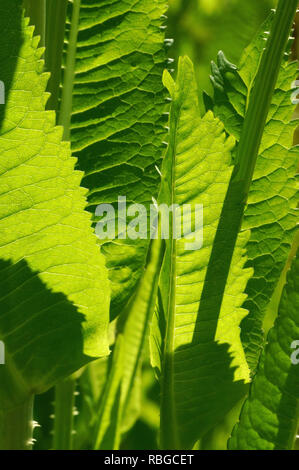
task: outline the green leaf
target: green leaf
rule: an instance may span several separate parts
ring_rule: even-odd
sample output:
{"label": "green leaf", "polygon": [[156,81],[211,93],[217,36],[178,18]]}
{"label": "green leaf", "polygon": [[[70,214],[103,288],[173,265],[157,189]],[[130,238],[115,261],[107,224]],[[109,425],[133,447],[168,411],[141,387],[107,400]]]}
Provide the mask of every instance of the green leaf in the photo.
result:
{"label": "green leaf", "polygon": [[[163,23],[167,2],[163,0],[104,0],[100,1],[82,0],[81,3],[76,0],[73,7],[79,9],[79,14],[73,15],[71,1],[67,24],[65,61],[68,65],[69,74],[65,76],[64,94],[62,98],[62,112],[65,116],[62,122],[67,121],[70,111],[68,103],[72,101],[71,134],[72,150],[78,158],[78,168],[84,172],[83,186],[88,188],[88,210],[94,214],[97,205],[101,203],[112,203],[118,213],[118,196],[126,196],[128,204],[141,203],[148,206],[157,194],[160,178],[155,166],[161,159],[164,148],[166,115],[166,96],[161,79],[166,63]],[[149,240],[102,240],[102,251],[105,255],[112,286],[112,315],[117,316],[134,291],[145,264]],[[75,56],[73,83],[68,85],[72,69],[71,56]],[[77,30],[77,42],[71,33]]]}
{"label": "green leaf", "polygon": [[241,412],[240,421],[235,427],[229,443],[229,448],[234,450],[238,449],[245,450],[292,450],[298,428],[299,410],[299,386],[298,361],[293,358],[295,355],[294,346],[299,340],[299,250],[287,277],[287,283],[283,292],[279,309],[279,314],[274,326],[270,331],[267,340],[267,344],[262,354],[255,377],[251,386],[249,396],[245,403]]}
{"label": "green leaf", "polygon": [[0,18],[0,62],[7,65],[1,69],[1,77],[7,85],[6,101],[0,136],[0,339],[5,343],[6,365],[0,367],[0,399],[2,408],[17,400],[25,393],[40,393],[94,358],[108,354],[109,286],[103,257],[100,253],[90,225],[90,215],[84,211],[86,190],[80,187],[82,173],[74,171],[75,159],[71,157],[69,144],[62,141],[62,128],[55,126],[55,112],[44,111],[48,95],[44,93],[49,75],[43,73],[42,49],[38,48],[39,39],[33,36],[33,27],[28,27],[28,20],[22,17],[19,0],[3,0]]}
{"label": "green leaf", "polygon": [[163,351],[165,346],[164,339],[166,335],[166,321],[161,292],[160,288],[158,286],[158,292],[157,301],[155,309],[150,328],[149,344],[150,348],[150,362],[155,372],[156,377],[160,379],[161,375],[163,356]]}
{"label": "green leaf", "polygon": [[96,444],[96,449],[118,449],[121,435],[129,430],[133,425],[139,413],[141,378],[141,371],[146,343],[148,336],[149,327],[155,307],[160,270],[164,253],[162,240],[157,239],[151,242],[147,265],[134,296],[119,319],[118,324],[118,332],[107,383],[103,393],[99,414]]}
{"label": "green leaf", "polygon": [[94,427],[97,420],[97,415],[99,408],[99,404],[100,398],[108,377],[108,368],[110,356],[96,360],[90,363],[84,370],[78,381],[79,407],[79,413],[76,419],[74,441],[73,449],[87,450],[93,447],[92,438],[94,431]]}
{"label": "green leaf", "polygon": [[[247,312],[240,308],[245,298],[243,292],[252,270],[243,270],[245,260],[242,253],[249,234],[244,234],[238,239],[221,304],[221,310],[218,316],[218,303],[222,293],[215,295],[225,273],[220,254],[225,247],[218,247],[218,261],[212,258],[212,247],[215,240],[218,224],[232,173],[231,152],[234,142],[233,138],[226,139],[222,124],[209,111],[202,119],[199,112],[193,66],[188,58],[182,58],[179,63],[178,77],[175,85],[169,74],[165,72],[164,83],[168,86],[173,100],[170,117],[170,138],[169,149],[162,166],[162,186],[158,204],[183,206],[190,203],[194,230],[195,204],[203,204],[203,246],[192,250],[188,244],[194,240],[194,233],[184,234],[181,239],[175,239],[173,229],[166,243],[166,252],[160,283],[162,308],[165,313],[166,333],[163,347],[161,340],[164,336],[155,322],[152,328],[151,346],[155,367],[162,363],[160,375],[162,392],[161,415],[161,446],[166,449],[190,449],[198,439],[221,419],[245,392],[244,382],[249,382],[249,372],[240,338],[239,324]],[[217,276],[209,280],[213,287],[213,295],[207,295],[206,288],[209,262],[218,266]],[[200,228],[196,227],[196,236],[200,234]],[[179,215],[177,210],[172,220]],[[163,356],[159,362],[159,351]]]}
{"label": "green leaf", "polygon": [[[298,202],[298,193],[296,176],[299,154],[299,147],[293,147],[293,135],[298,121],[291,121],[295,106],[291,103],[291,85],[297,76],[297,63],[289,63],[286,55],[279,75],[268,116],[250,191],[242,229],[251,231],[251,236],[247,246],[248,261],[246,266],[254,268],[254,276],[249,280],[246,290],[248,297],[243,306],[251,313],[243,320],[241,337],[252,372],[255,370],[264,339],[262,325],[266,310],[287,260],[297,223],[296,207]],[[213,111],[222,121],[228,134],[233,135],[239,142],[244,119],[244,115],[247,110],[261,57],[273,18],[272,14],[263,26],[261,31],[244,52],[238,70],[227,61],[221,51],[218,56],[218,64],[212,64],[212,82],[214,86],[214,100]]]}
{"label": "green leaf", "polygon": [[115,344],[111,359],[111,364],[110,366],[106,384],[102,392],[101,401],[97,417],[95,450],[114,450],[119,448],[120,439],[121,437],[120,428],[121,418],[121,380],[123,371],[125,366],[123,350],[124,346],[124,339],[123,335],[119,335]]}

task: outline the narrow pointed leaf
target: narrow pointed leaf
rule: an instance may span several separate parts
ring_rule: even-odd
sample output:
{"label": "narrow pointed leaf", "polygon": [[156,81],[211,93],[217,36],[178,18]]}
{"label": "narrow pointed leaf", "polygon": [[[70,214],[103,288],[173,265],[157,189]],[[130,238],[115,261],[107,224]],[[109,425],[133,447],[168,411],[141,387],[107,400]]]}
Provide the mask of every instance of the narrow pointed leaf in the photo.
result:
{"label": "narrow pointed leaf", "polygon": [[[151,242],[148,262],[143,275],[139,283],[137,291],[118,322],[118,333],[107,384],[103,393],[98,423],[98,430],[96,444],[96,449],[118,449],[121,435],[132,427],[138,415],[140,403],[141,370],[147,337],[156,302],[159,277],[160,270],[164,252],[162,241],[157,239]],[[118,423],[113,423],[116,418]]]}
{"label": "narrow pointed leaf", "polygon": [[[211,427],[216,424],[242,395],[245,390],[244,383],[249,381],[249,372],[240,338],[239,324],[247,312],[240,308],[245,298],[243,293],[251,271],[242,269],[245,262],[243,253],[248,233],[239,238],[235,249],[219,316],[217,312],[218,295],[207,298],[204,289],[208,266],[221,212],[232,173],[231,152],[234,142],[232,138],[226,139],[222,124],[209,111],[202,119],[199,112],[193,66],[188,58],[180,59],[177,83],[166,73],[164,79],[173,99],[170,118],[170,139],[168,152],[162,166],[162,186],[158,204],[190,205],[193,221],[196,204],[203,204],[203,244],[192,249],[189,244],[197,237],[200,242],[200,228],[175,240],[173,231],[167,241],[166,253],[160,282],[162,309],[165,313],[166,333],[163,346],[160,342],[164,335],[153,324],[151,341],[155,367],[159,367],[159,349],[162,353],[160,378],[162,390],[161,429],[161,444],[163,448],[188,449]],[[219,279],[210,279],[216,291]],[[218,276],[222,276],[223,267],[219,265]]]}

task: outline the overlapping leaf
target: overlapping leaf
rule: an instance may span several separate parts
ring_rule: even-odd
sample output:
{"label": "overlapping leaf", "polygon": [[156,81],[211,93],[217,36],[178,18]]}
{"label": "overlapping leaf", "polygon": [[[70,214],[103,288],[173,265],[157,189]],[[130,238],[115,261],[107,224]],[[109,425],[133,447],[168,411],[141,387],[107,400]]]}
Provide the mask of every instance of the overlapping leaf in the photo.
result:
{"label": "overlapping leaf", "polygon": [[240,421],[236,426],[229,442],[229,449],[254,450],[292,450],[298,426],[299,414],[299,366],[294,349],[299,346],[299,250],[288,275],[287,283],[283,292],[279,309],[279,314],[274,326],[269,332],[267,344],[262,354],[258,369],[250,389],[249,397],[246,401],[241,412]]}
{"label": "overlapping leaf", "polygon": [[[251,231],[251,236],[247,246],[248,261],[246,266],[254,268],[254,276],[249,280],[246,290],[248,297],[243,307],[251,311],[242,323],[242,340],[251,369],[255,370],[263,341],[262,325],[265,311],[274,291],[288,256],[297,222],[296,206],[298,201],[298,190],[296,180],[296,173],[299,155],[299,147],[293,147],[293,134],[298,122],[292,121],[294,106],[291,101],[291,85],[297,75],[297,63],[288,63],[287,55],[280,72],[269,113],[260,149],[243,224],[242,229]],[[214,102],[212,106],[215,113],[224,124],[227,132],[239,140],[245,112],[247,108],[261,56],[272,20],[272,15],[263,26],[262,30],[243,54],[238,71],[220,52],[218,56],[218,64],[212,64],[212,82],[214,86]]]}
{"label": "overlapping leaf", "polygon": [[80,411],[75,423],[75,432],[73,449],[91,449],[93,444],[92,441],[93,433],[99,407],[99,403],[101,395],[107,380],[108,368],[110,356],[103,358],[101,358],[88,364],[78,381],[79,407]]}
{"label": "overlapping leaf", "polygon": [[[155,368],[161,364],[160,379],[162,388],[161,439],[163,448],[190,448],[199,437],[219,421],[244,392],[244,382],[249,381],[249,372],[241,342],[239,326],[247,312],[241,308],[245,298],[243,293],[251,271],[242,267],[245,261],[243,253],[248,234],[242,234],[235,249],[219,316],[216,307],[218,300],[217,287],[220,279],[205,279],[209,262],[218,262],[210,259],[220,216],[232,172],[230,152],[234,144],[233,138],[226,139],[222,124],[209,111],[202,119],[199,112],[193,66],[188,58],[182,58],[179,64],[178,78],[176,85],[168,73],[164,78],[173,100],[170,119],[170,140],[168,152],[162,167],[162,187],[158,204],[178,204],[180,208],[189,203],[193,221],[193,232],[185,233],[181,239],[174,239],[172,231],[168,241],[160,286],[161,292],[160,313],[165,312],[166,331],[161,333],[158,322],[153,323],[151,345]],[[189,245],[200,233],[200,226],[194,231],[195,204],[203,204],[203,245],[193,249]],[[206,282],[212,282],[215,287],[213,297],[203,298],[204,287]],[[221,265],[217,273],[222,276]],[[166,338],[162,346],[161,338]],[[163,357],[159,361],[160,351]],[[177,211],[173,217],[177,219]]]}
{"label": "overlapping leaf", "polygon": [[141,387],[140,380],[141,370],[146,342],[148,338],[149,325],[151,321],[156,302],[159,275],[164,253],[163,245],[161,240],[153,240],[150,245],[149,258],[143,275],[140,280],[135,296],[128,305],[118,323],[118,331],[107,382],[103,392],[98,419],[96,448],[105,449],[118,449],[121,435],[130,429],[136,420],[139,412]]}
{"label": "overlapping leaf", "polygon": [[[101,203],[112,203],[118,213],[118,196],[126,196],[128,204],[135,203],[149,204],[157,193],[159,185],[159,176],[154,166],[162,158],[165,135],[165,93],[161,80],[163,70],[166,64],[164,44],[163,15],[168,3],[164,0],[81,0],[73,95],[73,108],[71,126],[72,149],[78,158],[78,167],[86,173],[82,184],[89,189],[88,200],[88,208],[94,215],[96,206]],[[127,240],[107,240],[101,248],[106,257],[112,283],[112,306],[113,314],[117,315],[132,293],[144,267],[149,240]],[[66,49],[69,55],[68,43],[72,9],[70,4],[69,19],[67,27]]]}
{"label": "overlapping leaf", "polygon": [[[21,15],[20,3],[16,0],[3,0],[1,4],[0,25],[1,32],[0,48],[1,77],[9,90],[6,101],[0,136],[0,339],[5,342],[6,364],[0,368],[0,388],[1,406],[6,406],[24,393],[37,393],[43,391],[93,358],[108,354],[107,330],[109,315],[109,288],[106,269],[90,225],[90,215],[84,211],[86,190],[80,187],[82,173],[74,171],[75,159],[71,157],[69,144],[62,141],[62,129],[55,126],[55,113],[44,111],[48,96],[44,93],[49,75],[43,73],[42,50],[38,48],[39,39],[33,36],[33,29]],[[15,70],[12,65],[16,59]]]}

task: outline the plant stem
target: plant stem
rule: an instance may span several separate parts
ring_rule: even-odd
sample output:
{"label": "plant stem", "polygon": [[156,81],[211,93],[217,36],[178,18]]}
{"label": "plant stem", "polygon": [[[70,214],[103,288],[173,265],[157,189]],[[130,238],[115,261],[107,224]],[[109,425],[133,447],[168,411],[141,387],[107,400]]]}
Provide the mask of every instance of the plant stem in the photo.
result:
{"label": "plant stem", "polygon": [[257,157],[265,126],[268,113],[283,57],[298,4],[298,0],[279,0],[278,5],[270,35],[264,52],[253,89],[250,98],[249,106],[245,118],[240,140],[237,151],[237,162],[233,177],[234,182],[244,182],[244,197],[247,198],[252,179]]}
{"label": "plant stem", "polygon": [[66,66],[64,74],[61,105],[58,123],[64,127],[64,139],[69,141],[70,133],[70,128],[72,108],[73,92],[75,69],[77,42],[79,24],[81,0],[73,0],[73,9],[72,13],[70,34],[67,52]]}
{"label": "plant stem", "polygon": [[23,0],[23,3],[26,15],[30,18],[30,24],[35,25],[35,35],[39,35],[41,39],[40,42],[40,46],[45,47],[46,25],[46,0]]}
{"label": "plant stem", "polygon": [[31,450],[33,442],[32,440],[33,432],[33,404],[34,396],[30,395],[25,401],[15,407],[0,411],[0,450]]}
{"label": "plant stem", "polygon": [[[176,273],[176,258],[177,254],[176,245],[176,240],[171,232],[170,265],[170,272],[169,295],[167,309],[167,323],[164,349],[163,354],[163,372],[161,384],[161,407],[160,430],[160,443],[162,449],[179,449],[180,445],[177,430],[174,390],[174,341],[175,319],[176,282],[175,271]],[[173,174],[172,178],[174,182],[174,171],[175,165],[173,165]],[[171,217],[170,228],[174,225]],[[174,196],[172,193],[172,204],[174,201]]]}
{"label": "plant stem", "polygon": [[72,448],[73,429],[74,413],[75,398],[76,380],[70,377],[65,380],[57,384],[55,390],[55,414],[54,435],[53,446],[54,450],[71,450]]}
{"label": "plant stem", "polygon": [[[262,59],[245,118],[240,141],[237,152],[237,162],[232,175],[222,210],[208,266],[198,314],[202,320],[209,320],[211,325],[210,332],[210,341],[214,339],[228,275],[235,246],[242,222],[260,145],[276,82],[297,6],[297,0],[280,0],[269,39]],[[204,318],[209,310],[208,306],[212,296],[214,300],[214,314],[212,319],[208,313],[208,318]],[[217,293],[214,292],[214,279],[217,279]]]}
{"label": "plant stem", "polygon": [[[236,243],[241,226],[258,154],[275,86],[294,17],[296,12],[298,0],[279,0],[278,6],[270,36],[265,49],[250,99],[248,110],[246,114],[237,153],[237,163],[233,171],[219,221],[206,274],[198,312],[198,318],[209,323],[209,333],[204,340],[214,342],[224,293]],[[161,443],[162,449],[178,449],[178,439],[176,431],[176,421],[175,410],[171,404],[171,372],[173,350],[164,350],[164,375],[162,386],[161,434]],[[167,335],[173,327],[169,315],[173,315],[170,298],[170,309],[166,315],[167,321]],[[213,314],[211,314],[211,299],[213,299]],[[215,292],[215,282],[217,278],[217,289]]]}
{"label": "plant stem", "polygon": [[97,414],[96,435],[94,450],[119,450],[120,435],[121,401],[121,383],[124,365],[123,363],[124,353],[124,339],[122,334],[118,334],[111,359],[111,365],[108,369],[108,376],[101,396],[99,409]]}
{"label": "plant stem", "polygon": [[47,90],[51,95],[47,104],[47,109],[58,111],[59,91],[61,80],[61,69],[63,48],[65,33],[65,28],[68,0],[47,0],[46,21],[46,43],[45,60],[46,70],[51,73],[48,85]]}
{"label": "plant stem", "polygon": [[294,450],[299,450],[299,421],[298,423],[298,429],[294,444]]}
{"label": "plant stem", "polygon": [[[75,394],[76,382],[74,378],[70,377],[56,385],[55,392],[55,419],[53,448],[56,450],[71,450],[72,446]],[[56,45],[59,49],[59,53],[57,58],[57,49],[53,46],[47,54],[47,65],[54,75],[49,89],[52,94],[52,98],[48,106],[57,110],[58,104],[61,65],[67,4],[66,0],[58,0],[59,12],[55,10],[54,6],[48,6],[48,10],[49,16],[47,25],[48,31],[47,41],[50,46],[53,33]],[[64,139],[69,141],[72,104],[72,97],[75,68],[76,50],[79,19],[81,0],[74,0],[73,5],[70,34],[67,54],[66,67],[64,72],[61,105],[58,123],[64,127]],[[62,15],[62,19],[60,23],[55,23],[60,16],[58,15]],[[52,29],[53,24],[56,34]]]}

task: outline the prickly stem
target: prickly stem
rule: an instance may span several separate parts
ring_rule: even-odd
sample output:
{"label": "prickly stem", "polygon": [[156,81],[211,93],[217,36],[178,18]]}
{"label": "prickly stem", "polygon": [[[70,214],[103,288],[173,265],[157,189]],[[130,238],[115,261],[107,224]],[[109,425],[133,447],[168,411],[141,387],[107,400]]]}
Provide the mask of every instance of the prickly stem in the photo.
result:
{"label": "prickly stem", "polygon": [[11,408],[0,410],[0,450],[31,450],[35,440],[33,437],[33,430],[36,425],[33,419],[33,403],[34,397],[31,395],[26,397],[23,402]]}
{"label": "prickly stem", "polygon": [[78,412],[75,406],[76,382],[75,378],[70,377],[56,385],[55,394],[55,413],[53,445],[54,450],[71,450],[72,448],[74,417],[78,415]]}

